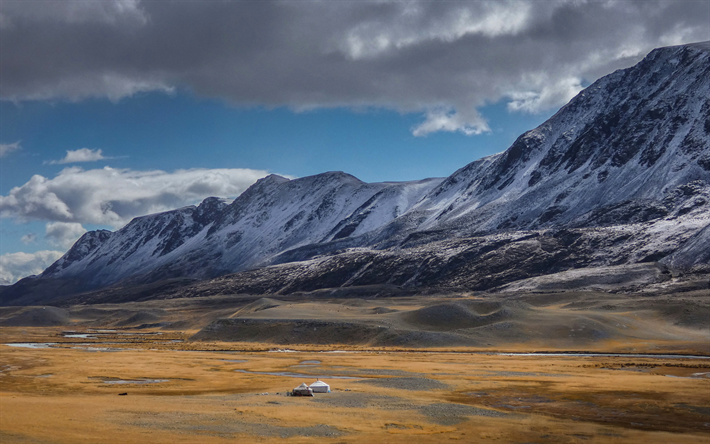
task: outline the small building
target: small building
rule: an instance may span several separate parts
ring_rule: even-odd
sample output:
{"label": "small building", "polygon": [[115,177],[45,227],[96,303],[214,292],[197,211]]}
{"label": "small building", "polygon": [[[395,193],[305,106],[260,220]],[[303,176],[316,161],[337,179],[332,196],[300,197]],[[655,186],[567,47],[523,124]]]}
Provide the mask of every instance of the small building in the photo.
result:
{"label": "small building", "polygon": [[292,390],[292,395],[295,396],[308,396],[313,397],[313,390],[304,383],[302,383],[302,384]]}
{"label": "small building", "polygon": [[330,393],[330,386],[326,383],[319,380],[315,381],[317,382],[312,383],[309,387],[314,393]]}

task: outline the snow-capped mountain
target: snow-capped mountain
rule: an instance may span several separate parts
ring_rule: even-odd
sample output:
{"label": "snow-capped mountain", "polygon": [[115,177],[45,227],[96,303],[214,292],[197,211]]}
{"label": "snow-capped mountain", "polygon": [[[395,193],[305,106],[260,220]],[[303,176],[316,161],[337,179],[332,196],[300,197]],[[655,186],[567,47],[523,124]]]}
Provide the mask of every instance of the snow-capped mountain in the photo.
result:
{"label": "snow-capped mountain", "polygon": [[[376,246],[380,249],[422,244],[454,237],[479,236],[504,231],[568,228],[627,226],[640,233],[640,223],[655,221],[667,228],[657,230],[655,237],[644,234],[639,242],[663,247],[655,253],[658,259],[686,242],[703,243],[703,237],[688,240],[710,223],[710,54],[710,42],[656,49],[637,65],[602,78],[584,90],[544,124],[522,135],[504,152],[475,161],[455,172],[401,216],[360,238],[338,243],[334,247]],[[326,247],[319,245],[283,255],[280,261],[307,259]],[[679,266],[707,262],[694,253],[692,261],[679,253],[667,260]],[[628,260],[642,260],[647,249],[637,244],[638,255],[628,256]],[[694,251],[687,245],[682,251]]]}
{"label": "snow-capped mountain", "polygon": [[[100,231],[87,233],[38,279],[80,279],[83,288],[96,288],[131,279],[139,283],[173,277],[207,278],[277,263],[309,259],[328,253],[335,261],[340,253],[387,251],[388,258],[411,254],[410,248],[437,249],[442,241],[479,235],[496,243],[495,234],[553,229],[580,230],[575,251],[560,268],[590,264],[627,263],[662,260],[670,266],[687,267],[710,261],[710,73],[710,42],[657,49],[636,66],[612,73],[589,86],[545,123],[519,137],[507,151],[470,163],[447,178],[398,183],[364,183],[349,174],[334,172],[292,180],[273,175],[260,180],[231,203],[215,198],[207,199],[199,205],[138,218],[116,232]],[[415,266],[417,275],[426,274],[426,263]],[[527,239],[526,235],[505,235],[513,239]],[[575,262],[571,256],[586,258]]]}
{"label": "snow-capped mountain", "polygon": [[446,227],[478,232],[488,232],[501,229],[524,229],[563,225],[607,225],[647,220],[671,214],[680,202],[669,202],[678,187],[696,181],[701,187],[710,184],[710,42],[655,50],[636,66],[606,76],[584,90],[544,124],[520,136],[507,151],[472,163],[456,172],[430,193],[414,210],[425,212],[427,218],[418,228]]}
{"label": "snow-capped mountain", "polygon": [[[81,278],[88,288],[111,284],[127,278],[149,275],[149,280],[179,276],[206,278],[261,265],[277,254],[290,249],[376,229],[405,212],[442,180],[437,178],[414,182],[367,184],[343,172],[332,172],[291,180],[273,174],[258,181],[230,204],[216,198],[208,198],[199,205],[137,218],[115,233],[100,231],[87,233],[61,258],[42,274],[42,278]],[[357,219],[357,226],[353,225],[352,219]]]}

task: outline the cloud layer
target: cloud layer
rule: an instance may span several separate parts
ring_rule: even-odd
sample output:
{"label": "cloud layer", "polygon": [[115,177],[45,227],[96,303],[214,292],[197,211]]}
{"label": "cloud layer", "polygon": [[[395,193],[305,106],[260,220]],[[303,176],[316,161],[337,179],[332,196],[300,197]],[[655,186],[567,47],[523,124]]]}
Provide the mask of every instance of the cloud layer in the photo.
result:
{"label": "cloud layer", "polygon": [[59,251],[44,250],[33,253],[26,253],[22,252],[5,254],[0,256],[0,285],[8,285],[13,283],[23,277],[40,273],[50,265],[61,257],[63,253]]}
{"label": "cloud layer", "polygon": [[48,161],[49,164],[62,164],[86,162],[91,162],[106,159],[103,155],[101,149],[97,149],[95,150],[87,148],[83,148],[75,150],[67,150],[65,157],[59,160]]}
{"label": "cloud layer", "polygon": [[634,63],[654,47],[710,39],[710,2],[690,0],[598,1],[570,0],[535,2],[531,0],[458,2],[402,1],[331,2],[317,1],[180,2],[120,0],[96,2],[39,0],[31,2],[3,2],[0,14],[1,97],[9,100],[80,99],[103,96],[115,100],[143,91],[188,89],[200,95],[220,98],[241,106],[288,106],[298,110],[326,107],[383,107],[404,112],[421,112],[426,120],[412,131],[419,136],[435,131],[459,131],[472,135],[489,129],[485,119],[475,110],[488,103],[507,100],[511,111],[531,112],[560,106],[580,90],[582,83]]}
{"label": "cloud layer", "polygon": [[79,224],[109,225],[119,229],[134,217],[169,210],[196,203],[209,196],[236,197],[258,179],[267,175],[266,171],[243,169],[195,169],[166,172],[158,170],[150,171],[139,171],[106,167],[102,169],[83,170],[77,166],[63,169],[56,177],[50,179],[37,174],[21,186],[13,188],[6,196],[0,196],[0,217],[9,217],[18,220],[40,220],[65,223],[47,226],[47,238],[57,245],[65,246],[68,238],[80,235],[81,228]]}

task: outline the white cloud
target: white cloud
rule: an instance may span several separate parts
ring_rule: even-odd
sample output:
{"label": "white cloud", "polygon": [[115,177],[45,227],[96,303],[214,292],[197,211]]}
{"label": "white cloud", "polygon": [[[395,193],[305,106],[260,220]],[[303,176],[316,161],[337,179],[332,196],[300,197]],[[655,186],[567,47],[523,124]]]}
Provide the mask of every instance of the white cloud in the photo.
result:
{"label": "white cloud", "polygon": [[537,113],[568,102],[582,90],[581,79],[574,77],[561,78],[554,81],[546,81],[547,76],[541,75],[537,75],[536,81],[532,82],[534,85],[532,89],[527,91],[515,91],[508,94],[511,99],[507,106],[509,111],[520,111],[530,113]]}
{"label": "white cloud", "polygon": [[474,109],[467,114],[450,109],[438,108],[427,112],[425,121],[420,124],[415,126],[412,130],[413,135],[417,137],[425,136],[431,133],[440,131],[453,132],[460,132],[467,135],[479,134],[490,131],[488,124]]}
{"label": "white cloud", "polygon": [[26,253],[22,252],[5,254],[0,256],[0,284],[7,285],[14,283],[24,277],[41,273],[45,269],[61,257],[63,253],[59,251],[44,250],[33,253]]}
{"label": "white cloud", "polygon": [[10,217],[20,220],[40,220],[86,224],[109,225],[119,229],[134,217],[173,209],[197,203],[209,196],[236,197],[257,180],[267,175],[266,171],[243,169],[195,169],[167,172],[158,170],[144,171],[109,168],[85,170],[78,167],[68,167],[51,179],[36,174],[24,185],[11,189],[7,196],[0,196],[0,217]]}
{"label": "white cloud", "polygon": [[[113,102],[117,102],[124,98],[131,97],[139,93],[156,91],[171,94],[176,90],[163,79],[153,79],[148,76],[138,76],[129,74],[107,73],[92,73],[79,73],[75,76],[63,78],[54,85],[45,85],[39,86],[26,94],[22,100],[53,100],[59,97],[75,102],[90,98],[105,97]],[[14,96],[11,100],[18,100]]]}
{"label": "white cloud", "polygon": [[20,241],[26,245],[33,243],[37,240],[37,235],[34,233],[29,233],[21,237]]}
{"label": "white cloud", "polygon": [[82,148],[75,150],[67,150],[65,157],[59,160],[54,160],[47,163],[52,164],[65,164],[69,163],[90,162],[101,160],[107,158],[102,155],[102,150],[100,149],[93,150],[88,148]]}
{"label": "white cloud", "polygon": [[8,155],[12,152],[21,149],[20,141],[19,141],[9,144],[0,144],[0,158],[4,157]]}
{"label": "white cloud", "polygon": [[47,224],[45,237],[52,246],[68,249],[87,231],[80,223],[72,222],[52,222]]}
{"label": "white cloud", "polygon": [[419,3],[413,2],[402,5],[401,13],[361,22],[350,29],[341,41],[340,50],[353,60],[373,58],[391,51],[401,50],[427,42],[436,41],[452,43],[469,35],[479,35],[491,38],[508,35],[514,35],[522,31],[531,24],[532,4],[518,1],[501,1],[489,2],[479,1],[477,2],[461,2],[441,13],[433,13],[432,9]]}

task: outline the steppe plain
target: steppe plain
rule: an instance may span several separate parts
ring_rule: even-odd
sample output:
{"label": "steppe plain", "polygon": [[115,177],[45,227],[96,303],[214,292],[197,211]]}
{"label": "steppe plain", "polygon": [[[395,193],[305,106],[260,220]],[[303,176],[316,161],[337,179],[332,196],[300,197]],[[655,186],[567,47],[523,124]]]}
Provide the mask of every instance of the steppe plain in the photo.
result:
{"label": "steppe plain", "polygon": [[[710,443],[710,298],[706,280],[650,292],[566,291],[514,291],[492,294],[457,292],[389,295],[375,291],[263,297],[240,295],[138,301],[115,304],[0,308],[0,443],[193,442],[334,442],[465,442],[568,443],[579,442]],[[285,393],[302,382],[312,383],[317,377],[331,384],[332,392],[309,398],[287,397]]]}

